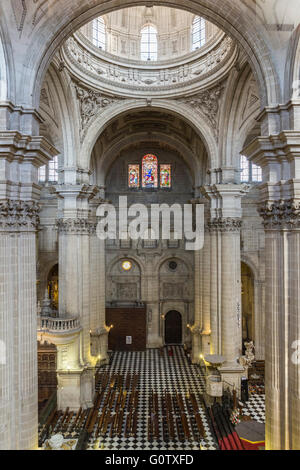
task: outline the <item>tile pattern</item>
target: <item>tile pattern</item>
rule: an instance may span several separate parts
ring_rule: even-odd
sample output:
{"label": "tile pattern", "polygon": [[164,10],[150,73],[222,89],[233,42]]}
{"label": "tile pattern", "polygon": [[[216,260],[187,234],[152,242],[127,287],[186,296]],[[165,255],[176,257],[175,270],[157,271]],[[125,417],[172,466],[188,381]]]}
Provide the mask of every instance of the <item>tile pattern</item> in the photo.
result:
{"label": "tile pattern", "polygon": [[[135,436],[125,437],[125,426],[127,413],[124,417],[121,436],[115,434],[111,438],[109,430],[103,435],[96,436],[97,420],[87,444],[87,450],[101,449],[108,450],[154,450],[158,451],[171,450],[185,451],[190,450],[216,450],[218,446],[213,435],[210,419],[207,414],[201,396],[205,389],[205,371],[200,366],[191,364],[187,358],[181,345],[163,348],[163,353],[157,349],[151,349],[141,352],[115,352],[110,355],[110,363],[99,370],[100,375],[108,373],[111,377],[115,374],[123,375],[124,385],[127,374],[138,374],[139,378],[137,387],[139,391],[137,428]],[[148,432],[149,400],[152,392],[158,394],[159,416],[162,417],[162,399],[165,391],[175,396],[177,391],[184,398],[189,392],[195,394],[206,437],[202,439],[179,440],[176,432],[176,439],[170,440],[166,439],[166,435],[163,431],[163,421],[159,420],[159,438],[148,441]],[[259,422],[265,422],[265,394],[250,394],[248,402],[243,404],[242,410],[244,414]],[[52,430],[49,434],[62,433],[66,439],[78,439],[87,419],[83,419],[74,429],[75,413],[67,424],[61,425],[63,412]],[[187,418],[191,431],[197,430],[195,420],[190,420],[193,416],[192,410],[187,408],[185,401],[183,399]],[[101,402],[97,416],[100,417],[109,387],[109,382],[105,394]],[[95,389],[99,391],[100,381]],[[180,411],[175,408],[175,415]],[[43,434],[40,427],[40,438]],[[89,415],[86,411],[85,418]],[[171,349],[172,355],[168,355]]]}
{"label": "tile pattern", "polygon": [[[210,423],[200,396],[204,390],[204,373],[199,366],[189,364],[182,347],[178,346],[164,348],[163,356],[158,349],[149,349],[143,352],[114,352],[111,357],[110,364],[103,369],[111,374],[118,373],[124,376],[135,373],[139,374],[139,396],[137,429],[136,436],[127,438],[121,436],[110,438],[108,433],[95,440],[94,432],[89,441],[88,449],[101,448],[108,450],[193,450],[206,449],[213,450],[217,447],[211,431]],[[161,416],[161,398],[166,391],[175,395],[176,391],[184,396],[190,391],[195,394],[206,435],[200,442],[194,440],[184,441],[177,439],[170,441],[165,441],[163,435],[162,422],[158,423],[160,427],[159,439],[148,442],[147,424],[149,401],[152,389],[159,397],[158,402]],[[173,355],[169,356],[168,352],[171,348]],[[186,408],[186,413],[189,418],[189,412]]]}

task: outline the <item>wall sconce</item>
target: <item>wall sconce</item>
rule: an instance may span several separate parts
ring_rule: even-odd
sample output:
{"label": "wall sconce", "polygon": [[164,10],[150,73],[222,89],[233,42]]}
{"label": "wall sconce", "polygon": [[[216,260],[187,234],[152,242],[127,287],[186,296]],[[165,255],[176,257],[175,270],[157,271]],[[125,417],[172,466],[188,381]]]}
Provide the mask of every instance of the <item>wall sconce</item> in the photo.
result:
{"label": "wall sconce", "polygon": [[161,314],[161,319],[164,319],[165,317],[165,315],[163,314]]}

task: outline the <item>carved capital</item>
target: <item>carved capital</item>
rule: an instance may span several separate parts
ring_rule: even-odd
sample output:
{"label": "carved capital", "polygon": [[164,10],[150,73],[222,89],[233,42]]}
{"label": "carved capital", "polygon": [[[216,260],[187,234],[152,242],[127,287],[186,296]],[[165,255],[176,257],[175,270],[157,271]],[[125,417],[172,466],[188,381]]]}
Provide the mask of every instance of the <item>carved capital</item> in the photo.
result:
{"label": "carved capital", "polygon": [[95,233],[96,229],[96,223],[84,218],[80,218],[74,219],[68,218],[70,219],[58,219],[56,224],[58,229],[59,233],[66,234],[89,235]]}
{"label": "carved capital", "polygon": [[242,225],[242,219],[240,218],[232,218],[229,217],[225,218],[215,218],[208,222],[207,226],[210,232],[240,232]]}
{"label": "carved capital", "polygon": [[259,212],[262,218],[265,229],[269,229],[300,228],[300,201],[296,201],[292,199],[288,200],[280,200],[273,202],[268,201],[262,204],[259,208]]}
{"label": "carved capital", "polygon": [[13,200],[8,199],[0,201],[0,229],[7,231],[13,230],[23,231],[33,231],[37,230],[40,222],[39,215],[40,208],[39,204],[35,201],[27,201]]}

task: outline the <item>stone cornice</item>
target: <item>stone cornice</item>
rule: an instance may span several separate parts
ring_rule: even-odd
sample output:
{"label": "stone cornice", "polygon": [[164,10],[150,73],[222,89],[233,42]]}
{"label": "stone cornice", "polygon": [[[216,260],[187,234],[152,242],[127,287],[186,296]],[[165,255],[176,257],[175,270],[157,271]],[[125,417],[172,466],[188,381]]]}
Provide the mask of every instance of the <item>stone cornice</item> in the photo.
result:
{"label": "stone cornice", "polygon": [[36,136],[24,135],[17,131],[0,131],[0,157],[4,158],[9,161],[17,160],[18,161],[30,161],[34,166],[38,167],[48,163],[58,152],[53,145],[48,142],[43,136]]}

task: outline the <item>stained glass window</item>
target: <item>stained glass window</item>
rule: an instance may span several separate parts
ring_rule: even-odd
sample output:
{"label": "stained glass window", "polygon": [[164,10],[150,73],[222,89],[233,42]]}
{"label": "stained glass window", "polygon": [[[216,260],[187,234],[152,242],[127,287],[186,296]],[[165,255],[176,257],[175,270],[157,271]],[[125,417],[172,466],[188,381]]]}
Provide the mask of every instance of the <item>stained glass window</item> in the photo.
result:
{"label": "stained glass window", "polygon": [[135,164],[135,165],[130,164],[128,168],[128,186],[131,188],[138,188],[140,183],[139,169],[139,165]]}
{"label": "stained glass window", "polygon": [[170,188],[171,186],[171,165],[167,164],[164,164],[160,165],[160,187],[163,188]]}
{"label": "stained glass window", "polygon": [[157,157],[151,154],[150,154],[143,156],[142,167],[142,187],[145,188],[157,188],[158,186],[158,168]]}

